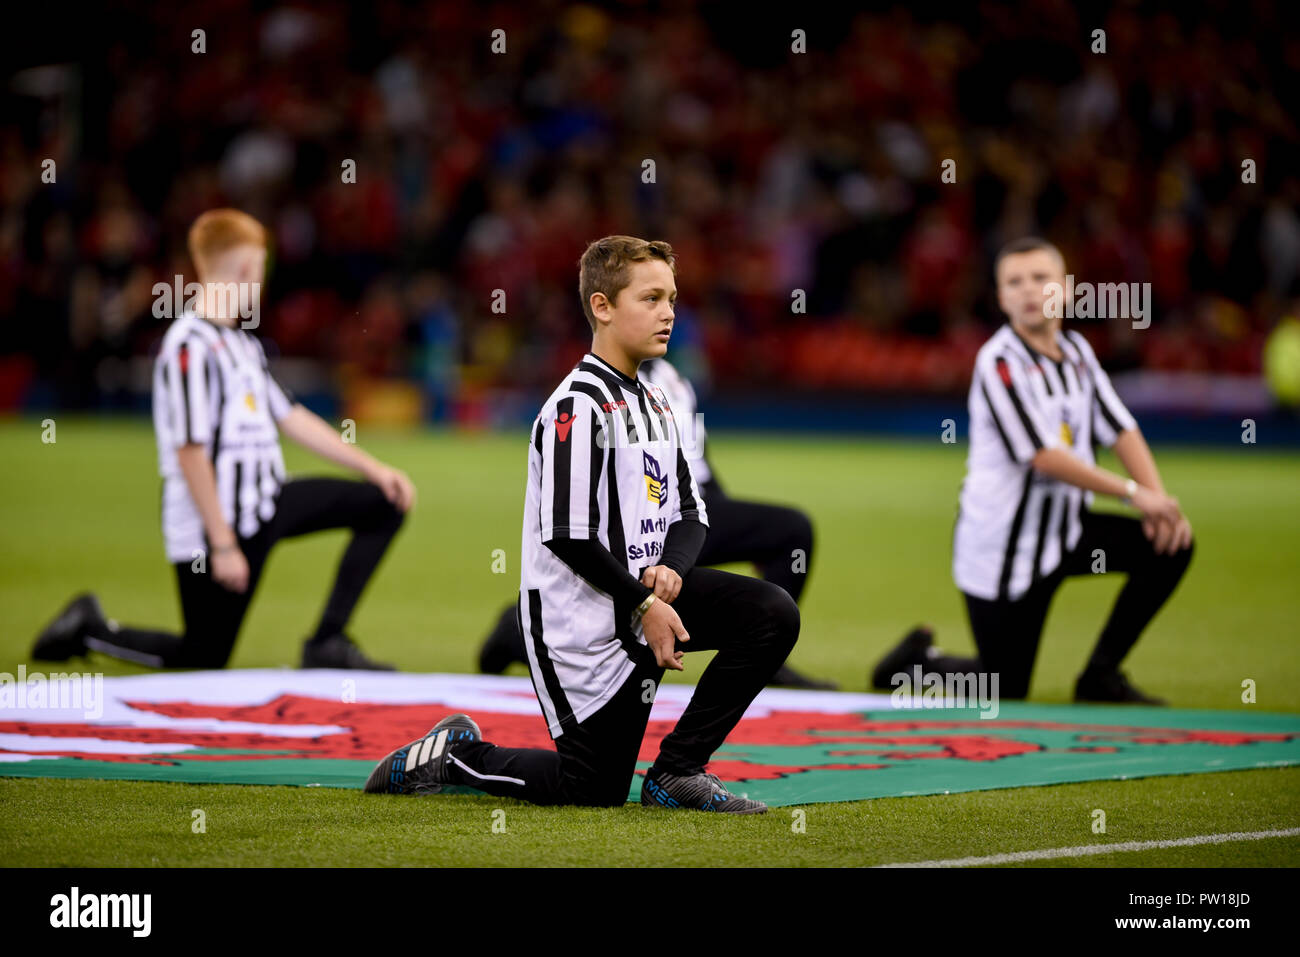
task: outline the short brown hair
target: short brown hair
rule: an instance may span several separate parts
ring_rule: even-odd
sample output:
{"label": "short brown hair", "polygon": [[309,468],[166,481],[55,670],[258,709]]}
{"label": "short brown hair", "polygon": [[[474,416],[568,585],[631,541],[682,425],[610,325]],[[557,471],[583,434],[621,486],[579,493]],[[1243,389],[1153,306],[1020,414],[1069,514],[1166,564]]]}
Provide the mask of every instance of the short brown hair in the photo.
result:
{"label": "short brown hair", "polygon": [[584,313],[593,331],[596,329],[596,320],[590,306],[591,295],[602,291],[612,304],[630,282],[630,264],[657,259],[666,261],[676,277],[675,257],[669,243],[661,241],[648,241],[627,235],[611,235],[590,243],[579,261],[579,290]]}
{"label": "short brown hair", "polygon": [[1026,236],[1007,243],[1000,249],[995,258],[994,264],[994,273],[995,277],[1002,260],[1010,255],[1025,253],[1038,250],[1046,250],[1054,253],[1063,264],[1065,259],[1059,248],[1044,238],[1036,236]]}
{"label": "short brown hair", "polygon": [[221,208],[206,211],[197,218],[190,228],[188,235],[188,248],[192,259],[200,274],[205,272],[212,258],[236,246],[250,244],[265,248],[267,244],[266,230],[258,220],[248,214],[234,208]]}

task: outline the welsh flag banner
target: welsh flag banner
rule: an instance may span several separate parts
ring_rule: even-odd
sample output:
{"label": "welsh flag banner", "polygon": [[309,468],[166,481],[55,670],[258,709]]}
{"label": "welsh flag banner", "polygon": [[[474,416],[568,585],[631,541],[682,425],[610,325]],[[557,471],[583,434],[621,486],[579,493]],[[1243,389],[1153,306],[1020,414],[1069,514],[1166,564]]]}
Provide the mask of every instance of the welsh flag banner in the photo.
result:
{"label": "welsh flag banner", "polygon": [[[166,673],[111,678],[18,672],[0,676],[0,775],[359,788],[381,756],[423,734],[445,715],[462,710],[479,722],[486,740],[509,747],[553,747],[528,677],[275,670]],[[1300,764],[1300,714],[1005,703],[993,709],[934,707],[942,702],[880,695],[767,689],[761,693],[709,767],[735,790],[776,806]],[[638,767],[645,770],[693,692],[690,685],[665,684],[658,690]],[[630,783],[630,799],[639,798],[640,776]]]}

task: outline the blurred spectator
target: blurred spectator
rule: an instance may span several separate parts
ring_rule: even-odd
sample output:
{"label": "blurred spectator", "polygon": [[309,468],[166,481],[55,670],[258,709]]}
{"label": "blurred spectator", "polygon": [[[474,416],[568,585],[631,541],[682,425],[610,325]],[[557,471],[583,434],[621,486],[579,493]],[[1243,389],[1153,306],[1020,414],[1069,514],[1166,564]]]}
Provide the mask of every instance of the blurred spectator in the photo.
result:
{"label": "blurred spectator", "polygon": [[[1004,240],[1039,231],[1060,242],[1079,280],[1152,283],[1158,312],[1148,335],[1096,328],[1098,350],[1120,364],[1259,372],[1259,345],[1300,282],[1300,153],[1294,80],[1300,49],[1287,0],[1250,5],[1102,5],[1092,20],[1064,0],[970,5],[952,19],[912,12],[808,12],[808,53],[793,55],[783,26],[726,5],[602,9],[565,3],[479,15],[470,3],[265,5],[226,0],[206,8],[207,52],[190,53],[187,15],[158,5],[127,3],[106,26],[95,58],[11,72],[0,144],[0,313],[10,318],[3,346],[74,405],[98,401],[124,384],[111,363],[147,353],[165,323],[151,315],[150,285],[186,270],[185,229],[202,208],[232,203],[262,218],[273,232],[265,328],[289,355],[347,362],[355,374],[416,379],[440,416],[463,389],[547,384],[583,348],[586,331],[576,293],[576,262],[587,242],[611,231],[667,239],[678,250],[683,326],[721,387],[750,383],[757,371],[793,385],[962,388],[941,365],[966,366],[975,328],[1000,321],[990,294],[991,255]],[[929,353],[907,351],[911,380],[869,352],[908,336],[930,341]],[[492,53],[488,23],[506,30],[507,52]],[[39,181],[44,158],[58,160],[57,184]],[[1092,53],[1091,33],[1107,30],[1107,53]],[[955,161],[956,182],[940,180],[944,161]],[[1253,160],[1255,183],[1243,183],[1243,161]],[[806,293],[806,310],[791,311],[796,289]],[[814,335],[821,344],[781,348]]]}

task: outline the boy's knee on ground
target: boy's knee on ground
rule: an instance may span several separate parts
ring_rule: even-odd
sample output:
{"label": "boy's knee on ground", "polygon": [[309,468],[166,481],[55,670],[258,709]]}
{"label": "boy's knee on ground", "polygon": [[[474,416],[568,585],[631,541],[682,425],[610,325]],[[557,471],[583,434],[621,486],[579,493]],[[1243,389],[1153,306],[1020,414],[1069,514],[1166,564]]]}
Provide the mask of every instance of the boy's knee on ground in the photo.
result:
{"label": "boy's knee on ground", "polygon": [[1004,700],[1022,700],[1028,697],[1029,685],[1028,678],[1000,673],[999,678],[998,698]]}
{"label": "boy's knee on ground", "polygon": [[985,663],[980,658],[979,670],[991,677],[996,674],[997,678],[997,697],[1002,700],[1022,700],[1028,697],[1032,674],[1032,667],[1027,669],[1022,666],[1010,668],[1003,667],[1001,662]]}
{"label": "boy's knee on ground", "polygon": [[224,669],[227,665],[231,655],[231,649],[220,649],[200,648],[195,650],[185,652],[181,661],[177,663],[178,667],[211,670]]}
{"label": "boy's knee on ground", "polygon": [[567,802],[578,806],[601,807],[621,807],[627,802],[629,793],[629,780],[593,777],[571,775],[566,780],[566,794]]}

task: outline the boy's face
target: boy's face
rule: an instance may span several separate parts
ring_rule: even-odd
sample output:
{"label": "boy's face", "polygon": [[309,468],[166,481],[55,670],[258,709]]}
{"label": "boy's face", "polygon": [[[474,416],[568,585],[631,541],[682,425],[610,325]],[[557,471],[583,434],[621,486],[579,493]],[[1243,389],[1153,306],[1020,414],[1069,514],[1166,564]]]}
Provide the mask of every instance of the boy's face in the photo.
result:
{"label": "boy's face", "polygon": [[677,291],[672,269],[666,262],[657,259],[630,264],[630,283],[618,293],[615,302],[611,302],[602,294],[593,294],[591,306],[597,321],[597,332],[612,337],[626,355],[639,361],[663,356],[666,352],[674,320],[674,307]]}
{"label": "boy's face", "polygon": [[1044,303],[1049,297],[1044,288],[1049,283],[1059,283],[1063,291],[1065,287],[1065,273],[1064,264],[1060,257],[1047,248],[1006,255],[997,266],[997,284],[999,305],[1015,327],[1036,331],[1046,328],[1055,321],[1044,314]]}
{"label": "boy's face", "polygon": [[249,243],[233,247],[209,258],[200,280],[207,287],[211,284],[227,285],[234,282],[239,287],[233,300],[227,295],[216,295],[215,291],[207,294],[207,315],[214,321],[230,324],[239,319],[238,307],[241,303],[257,309],[260,305],[260,293],[265,271],[266,249],[258,245]]}
{"label": "boy's face", "polygon": [[265,269],[266,251],[263,247],[249,243],[236,246],[210,257],[203,281],[261,283]]}

